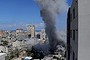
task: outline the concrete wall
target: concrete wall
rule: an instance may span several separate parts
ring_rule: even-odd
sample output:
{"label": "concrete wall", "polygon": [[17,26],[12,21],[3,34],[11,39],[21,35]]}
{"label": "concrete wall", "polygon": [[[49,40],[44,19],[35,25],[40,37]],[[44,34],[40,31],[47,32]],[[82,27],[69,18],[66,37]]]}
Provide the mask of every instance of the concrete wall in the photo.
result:
{"label": "concrete wall", "polygon": [[6,54],[4,53],[0,53],[0,60],[5,60],[5,58]]}
{"label": "concrete wall", "polygon": [[[73,56],[73,52],[75,52],[75,59],[74,60],[89,60],[90,58],[90,0],[73,0],[73,2],[71,8],[71,25],[70,29],[73,30],[77,30],[75,33],[75,40],[71,39],[74,37],[72,37],[70,38],[70,46],[71,44],[70,51],[71,49],[70,54],[70,60],[73,60]],[[75,8],[75,17],[73,20],[73,8]],[[73,36],[73,32],[72,31],[72,35]]]}
{"label": "concrete wall", "polygon": [[90,60],[90,0],[78,0],[78,16],[79,14],[78,22],[79,24],[78,29],[79,31],[79,35],[78,38],[79,36],[78,41],[78,60]]}
{"label": "concrete wall", "polygon": [[[74,57],[74,60],[75,60],[78,58],[78,4],[77,0],[73,0],[70,12],[71,13],[70,17],[71,19],[70,24],[71,22],[70,28],[72,37],[70,37],[70,60],[73,60],[73,57]],[[73,29],[75,32],[75,40],[73,40]],[[73,18],[73,9],[75,9],[75,18]],[[73,56],[73,53],[74,53],[75,56]]]}

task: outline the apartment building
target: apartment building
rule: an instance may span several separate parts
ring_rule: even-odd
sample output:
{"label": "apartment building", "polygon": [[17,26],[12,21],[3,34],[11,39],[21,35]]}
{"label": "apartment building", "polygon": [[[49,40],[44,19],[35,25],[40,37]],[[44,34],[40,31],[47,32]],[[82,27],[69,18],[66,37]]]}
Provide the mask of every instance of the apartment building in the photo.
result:
{"label": "apartment building", "polygon": [[68,12],[67,25],[67,60],[89,60],[90,58],[90,7],[89,9],[90,5],[90,0],[73,0],[72,5],[69,10]]}
{"label": "apartment building", "polygon": [[29,35],[28,36],[32,38],[35,37],[35,25],[29,25],[28,24],[27,29]]}

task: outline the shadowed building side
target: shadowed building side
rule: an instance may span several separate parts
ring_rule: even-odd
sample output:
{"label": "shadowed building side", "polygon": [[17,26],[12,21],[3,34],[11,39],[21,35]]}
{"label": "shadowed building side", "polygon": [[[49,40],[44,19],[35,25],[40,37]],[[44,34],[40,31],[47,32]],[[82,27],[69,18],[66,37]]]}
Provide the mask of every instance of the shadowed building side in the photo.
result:
{"label": "shadowed building side", "polygon": [[78,1],[77,0],[73,0],[73,1],[68,13],[67,26],[67,60],[77,60],[78,58]]}
{"label": "shadowed building side", "polygon": [[67,60],[70,60],[70,8],[69,8],[67,16],[67,58],[66,56]]}

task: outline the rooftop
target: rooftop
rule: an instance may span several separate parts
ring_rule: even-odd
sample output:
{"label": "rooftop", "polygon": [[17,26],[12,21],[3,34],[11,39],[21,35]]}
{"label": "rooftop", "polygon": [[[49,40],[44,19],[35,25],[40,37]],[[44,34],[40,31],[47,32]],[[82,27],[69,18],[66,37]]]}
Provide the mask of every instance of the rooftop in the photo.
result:
{"label": "rooftop", "polygon": [[5,55],[7,54],[5,53],[0,53],[0,56]]}

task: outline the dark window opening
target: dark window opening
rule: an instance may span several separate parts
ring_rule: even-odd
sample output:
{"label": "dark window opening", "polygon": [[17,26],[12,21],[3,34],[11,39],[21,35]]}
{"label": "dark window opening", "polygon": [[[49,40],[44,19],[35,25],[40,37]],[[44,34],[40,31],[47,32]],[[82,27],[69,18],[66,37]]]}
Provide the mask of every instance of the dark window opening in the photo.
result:
{"label": "dark window opening", "polygon": [[31,34],[30,35],[29,33],[28,38],[31,38]]}
{"label": "dark window opening", "polygon": [[75,59],[77,60],[77,58]]}
{"label": "dark window opening", "polygon": [[37,34],[37,38],[40,39],[40,34]]}
{"label": "dark window opening", "polygon": [[75,30],[73,30],[73,40],[75,40]]}
{"label": "dark window opening", "polygon": [[72,39],[72,30],[70,30],[70,36]]}
{"label": "dark window opening", "polygon": [[77,4],[77,0],[76,0],[76,2]]}
{"label": "dark window opening", "polygon": [[72,21],[72,13],[70,16],[70,21]]}
{"label": "dark window opening", "polygon": [[73,60],[74,60],[75,56],[75,53],[73,51]]}
{"label": "dark window opening", "polygon": [[73,8],[73,19],[75,19],[75,8]]}

